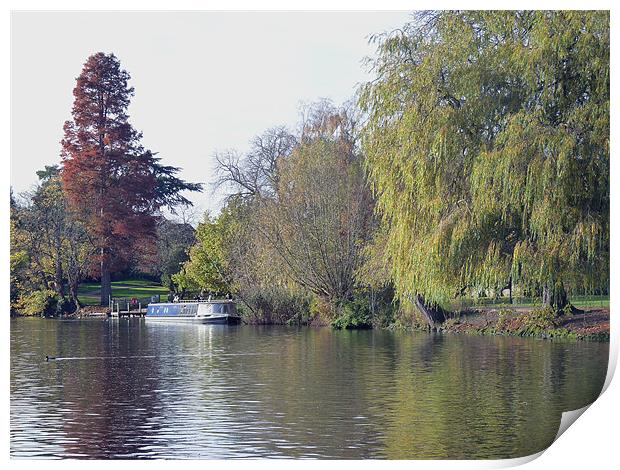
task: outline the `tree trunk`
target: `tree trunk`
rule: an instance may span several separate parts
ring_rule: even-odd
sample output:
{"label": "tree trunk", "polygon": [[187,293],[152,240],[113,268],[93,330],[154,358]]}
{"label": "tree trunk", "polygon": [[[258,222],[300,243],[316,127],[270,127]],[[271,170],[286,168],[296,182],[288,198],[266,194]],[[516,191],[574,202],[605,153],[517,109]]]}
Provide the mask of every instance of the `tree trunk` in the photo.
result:
{"label": "tree trunk", "polygon": [[55,274],[54,276],[55,290],[59,297],[64,298],[63,273],[61,260],[58,254],[55,264]]}
{"label": "tree trunk", "polygon": [[72,302],[75,304],[76,308],[80,308],[81,306],[78,296],[78,284],[72,280],[70,280],[69,285],[69,294]]}
{"label": "tree trunk", "polygon": [[419,311],[425,318],[430,326],[431,330],[436,330],[438,326],[442,324],[446,319],[446,311],[439,306],[429,306],[425,301],[423,296],[417,295],[415,299],[415,304]]}
{"label": "tree trunk", "polygon": [[104,249],[101,249],[101,287],[100,291],[101,295],[101,299],[100,300],[101,306],[109,306],[109,302],[111,294],[111,276],[109,266],[109,261],[107,258],[107,253],[105,253]]}
{"label": "tree trunk", "polygon": [[563,286],[562,282],[558,282],[554,283],[550,282],[543,286],[542,300],[545,307],[548,307],[561,314],[566,306],[569,304],[567,294]]}

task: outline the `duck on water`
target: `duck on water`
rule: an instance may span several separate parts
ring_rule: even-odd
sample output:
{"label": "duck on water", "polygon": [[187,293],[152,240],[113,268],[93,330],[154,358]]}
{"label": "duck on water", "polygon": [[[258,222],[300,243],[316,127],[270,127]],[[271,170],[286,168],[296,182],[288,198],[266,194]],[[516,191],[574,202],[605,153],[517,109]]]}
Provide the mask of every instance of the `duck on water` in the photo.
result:
{"label": "duck on water", "polygon": [[183,301],[163,303],[152,303],[148,305],[146,314],[145,316],[146,320],[161,321],[186,321],[204,323],[227,324],[236,324],[240,323],[241,319],[237,312],[235,301],[227,300],[205,300]]}

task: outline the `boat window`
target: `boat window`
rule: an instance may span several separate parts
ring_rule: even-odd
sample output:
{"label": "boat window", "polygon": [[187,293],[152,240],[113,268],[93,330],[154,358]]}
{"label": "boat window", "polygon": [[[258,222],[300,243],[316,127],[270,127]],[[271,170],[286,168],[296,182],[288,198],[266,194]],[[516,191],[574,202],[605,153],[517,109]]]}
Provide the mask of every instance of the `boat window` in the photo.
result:
{"label": "boat window", "polygon": [[212,311],[214,314],[218,314],[222,313],[222,305],[220,304],[212,304]]}

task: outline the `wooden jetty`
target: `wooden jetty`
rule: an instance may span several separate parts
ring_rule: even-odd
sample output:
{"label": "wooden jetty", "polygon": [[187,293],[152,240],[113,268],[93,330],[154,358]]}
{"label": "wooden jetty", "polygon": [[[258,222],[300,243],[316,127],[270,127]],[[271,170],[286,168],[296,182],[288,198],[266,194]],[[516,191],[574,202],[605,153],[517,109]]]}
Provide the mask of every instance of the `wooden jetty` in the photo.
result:
{"label": "wooden jetty", "polygon": [[135,299],[111,299],[110,305],[111,317],[145,317],[147,310],[147,305],[142,303],[142,301]]}

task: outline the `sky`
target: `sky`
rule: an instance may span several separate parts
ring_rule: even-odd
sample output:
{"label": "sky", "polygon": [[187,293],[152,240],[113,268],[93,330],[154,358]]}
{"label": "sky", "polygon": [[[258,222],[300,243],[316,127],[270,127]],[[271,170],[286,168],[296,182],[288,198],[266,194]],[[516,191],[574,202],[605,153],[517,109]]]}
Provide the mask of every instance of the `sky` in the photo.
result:
{"label": "sky", "polygon": [[194,202],[198,215],[207,210],[214,214],[221,207],[223,194],[213,192],[214,152],[228,149],[247,150],[250,138],[273,126],[285,124],[293,130],[299,118],[299,105],[328,97],[337,105],[351,98],[357,86],[373,77],[362,63],[363,57],[375,55],[375,46],[368,43],[369,35],[401,27],[410,17],[411,12],[385,12],[13,12],[11,19],[11,185],[17,194],[32,188],[37,180],[35,172],[47,165],[58,164],[63,122],[70,118],[75,80],[88,56],[96,52],[113,52],[130,75],[135,94],[129,107],[130,121],[136,129],[143,132],[143,145],[161,156],[163,164],[181,167],[180,177],[189,181],[205,183],[205,191],[186,195]]}

